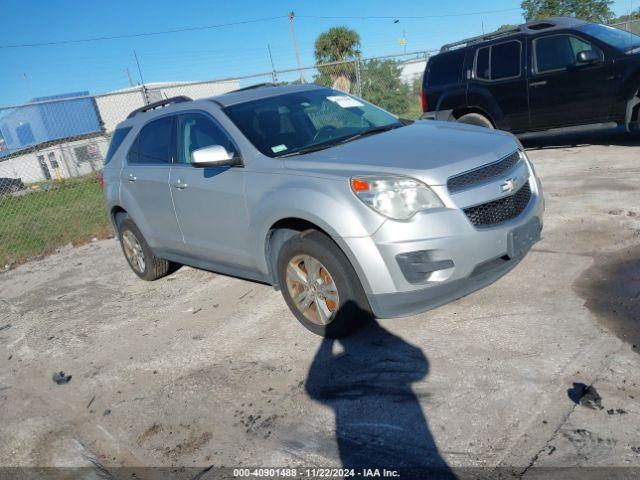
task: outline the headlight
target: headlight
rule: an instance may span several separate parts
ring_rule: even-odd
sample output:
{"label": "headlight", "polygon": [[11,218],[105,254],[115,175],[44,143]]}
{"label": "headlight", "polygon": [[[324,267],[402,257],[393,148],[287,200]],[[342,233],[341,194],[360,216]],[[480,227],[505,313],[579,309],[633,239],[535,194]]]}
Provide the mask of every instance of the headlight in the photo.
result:
{"label": "headlight", "polygon": [[435,208],[441,208],[445,206],[435,193],[425,184],[412,178],[396,176],[364,176],[362,177],[352,177],[350,182],[352,190],[361,201],[377,212],[387,217],[398,220],[407,220],[419,211]]}

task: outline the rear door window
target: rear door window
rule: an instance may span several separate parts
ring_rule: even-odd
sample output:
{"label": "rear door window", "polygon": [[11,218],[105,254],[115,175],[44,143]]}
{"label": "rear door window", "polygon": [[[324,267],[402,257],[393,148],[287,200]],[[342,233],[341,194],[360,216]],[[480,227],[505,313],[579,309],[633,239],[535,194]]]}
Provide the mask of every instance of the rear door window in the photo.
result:
{"label": "rear door window", "polygon": [[519,41],[512,41],[492,46],[491,55],[491,80],[497,80],[511,78],[519,76],[520,71],[521,49],[521,45]]}
{"label": "rear door window", "polygon": [[464,61],[464,49],[460,49],[435,56],[430,62],[428,80],[428,85],[434,87],[459,83],[461,81]]}
{"label": "rear door window", "polygon": [[501,80],[520,77],[521,67],[521,41],[514,40],[478,49],[476,54],[475,71],[475,77],[484,80]]}
{"label": "rear door window", "polygon": [[150,165],[157,164],[169,164],[173,161],[175,149],[175,120],[174,116],[167,116],[151,122],[142,128],[128,155],[128,164],[135,164]]}

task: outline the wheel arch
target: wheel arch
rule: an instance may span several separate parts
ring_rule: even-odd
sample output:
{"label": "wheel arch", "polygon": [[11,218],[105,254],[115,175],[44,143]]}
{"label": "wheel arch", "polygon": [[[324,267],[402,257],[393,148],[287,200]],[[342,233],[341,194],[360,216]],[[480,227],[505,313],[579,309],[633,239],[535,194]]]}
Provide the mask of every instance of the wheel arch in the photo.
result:
{"label": "wheel arch", "polygon": [[264,256],[267,267],[267,272],[269,280],[277,291],[280,287],[277,276],[277,265],[278,253],[282,245],[292,237],[302,232],[315,230],[325,234],[345,255],[354,269],[363,287],[367,289],[368,283],[364,274],[353,253],[330,226],[318,219],[307,219],[295,216],[289,216],[278,220],[273,223],[268,230],[264,242]]}
{"label": "wheel arch", "polygon": [[110,210],[110,219],[114,229],[116,237],[118,236],[119,227],[122,221],[129,216],[127,211],[119,205],[115,205]]}
{"label": "wheel arch", "polygon": [[631,130],[634,123],[640,127],[640,90],[639,88],[627,102],[626,110],[625,115],[625,126],[627,130]]}
{"label": "wheel arch", "polygon": [[480,107],[474,106],[465,107],[454,109],[452,113],[453,117],[457,120],[464,115],[468,114],[473,113],[479,114],[487,118],[494,128],[496,128],[496,124],[495,121],[489,112]]}

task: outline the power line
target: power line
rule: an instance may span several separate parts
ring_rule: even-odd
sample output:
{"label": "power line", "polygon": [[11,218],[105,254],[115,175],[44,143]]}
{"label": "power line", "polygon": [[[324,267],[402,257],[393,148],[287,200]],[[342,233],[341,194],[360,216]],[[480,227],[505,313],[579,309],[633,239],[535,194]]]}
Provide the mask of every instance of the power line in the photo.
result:
{"label": "power line", "polygon": [[329,19],[350,19],[373,20],[418,19],[422,19],[456,17],[480,15],[517,11],[521,11],[521,8],[512,8],[510,9],[495,10],[452,14],[431,15],[417,16],[332,16],[310,15],[296,15],[300,18]]}
{"label": "power line", "polygon": [[99,41],[130,38],[159,35],[185,32],[212,29],[261,22],[287,18],[287,15],[281,15],[279,16],[271,17],[249,20],[212,25],[189,27],[178,29],[151,32],[147,32],[128,34],[76,39],[47,42],[15,44],[0,45],[0,49],[46,46],[79,43],[83,43]]}

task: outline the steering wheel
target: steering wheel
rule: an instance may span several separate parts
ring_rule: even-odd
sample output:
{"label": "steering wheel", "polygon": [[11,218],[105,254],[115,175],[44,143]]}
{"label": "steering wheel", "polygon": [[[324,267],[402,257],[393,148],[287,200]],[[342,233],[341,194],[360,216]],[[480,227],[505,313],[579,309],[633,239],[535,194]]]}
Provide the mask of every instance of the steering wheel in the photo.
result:
{"label": "steering wheel", "polygon": [[312,142],[315,142],[324,135],[330,132],[338,130],[335,126],[331,125],[327,125],[322,127],[317,131],[312,140]]}

